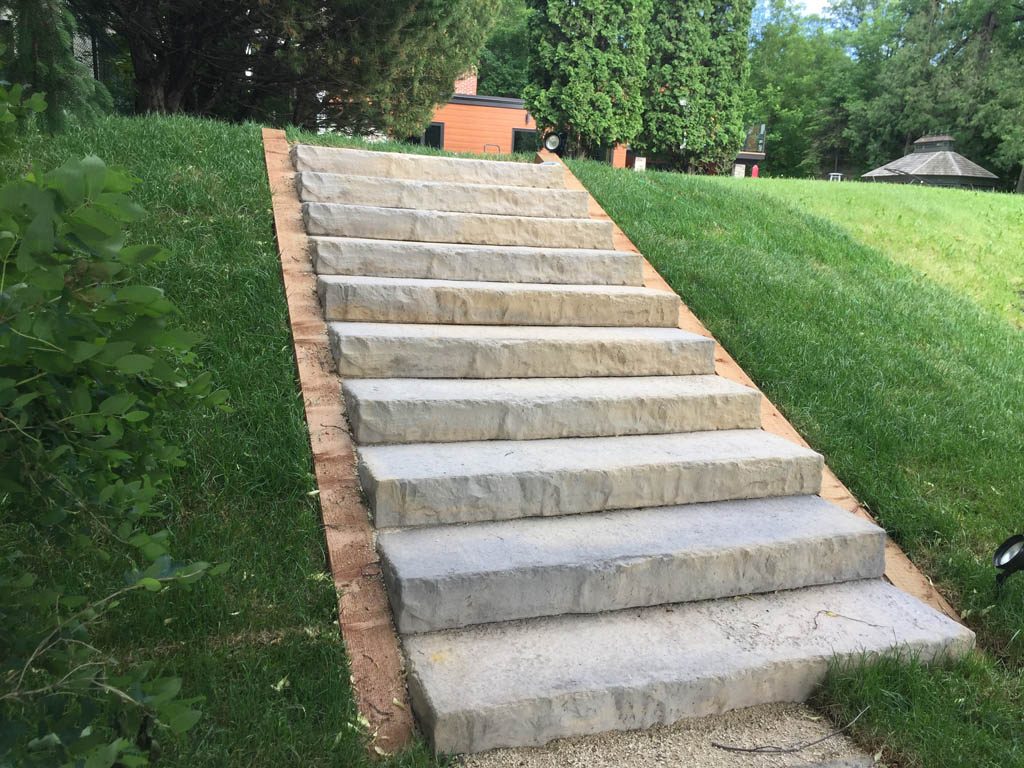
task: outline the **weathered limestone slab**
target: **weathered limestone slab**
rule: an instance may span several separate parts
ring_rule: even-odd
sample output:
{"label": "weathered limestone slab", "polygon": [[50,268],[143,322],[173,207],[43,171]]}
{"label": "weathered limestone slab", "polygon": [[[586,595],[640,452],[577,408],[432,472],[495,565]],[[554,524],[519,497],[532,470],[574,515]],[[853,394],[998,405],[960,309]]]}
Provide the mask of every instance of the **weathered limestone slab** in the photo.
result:
{"label": "weathered limestone slab", "polygon": [[292,160],[297,172],[306,171],[438,181],[561,189],[565,187],[563,167],[559,164],[539,164],[446,157],[313,146],[298,144],[291,149]]}
{"label": "weathered limestone slab", "polygon": [[831,658],[898,650],[927,660],[945,652],[963,654],[973,645],[973,633],[881,580],[869,580],[733,599],[479,626],[465,630],[407,636],[404,643],[409,665],[409,690],[423,729],[439,752],[473,752],[508,745],[539,745],[557,737],[641,728],[768,702],[804,700],[825,675]]}
{"label": "weathered limestone slab", "polygon": [[627,327],[650,326],[673,328],[677,326],[680,301],[677,294],[640,287],[537,284],[324,275],[317,278],[317,289],[327,320],[402,323],[427,323],[489,325],[590,326],[612,326]]}
{"label": "weathered limestone slab", "polygon": [[511,326],[477,326],[363,323],[328,323],[332,351],[342,377],[503,378],[609,376],[644,376],[706,374],[714,371],[714,342],[706,337],[670,328],[590,328]]}
{"label": "weathered limestone slab", "polygon": [[520,441],[503,441],[367,446],[359,449],[359,475],[378,528],[498,520],[735,499],[817,493],[821,487],[822,457],[817,453],[759,429],[677,434]]}
{"label": "weathered limestone slab", "polygon": [[884,573],[884,530],[812,495],[780,498],[733,501],[465,525],[386,530],[377,539],[396,622],[401,633],[425,632],[491,622],[574,613],[592,613],[668,603],[696,601],[877,577]]}
{"label": "weathered limestone slab", "polygon": [[311,239],[314,268],[320,274],[367,275],[432,279],[569,284],[625,285],[643,286],[642,263],[638,255],[632,252],[591,249],[570,249],[412,242],[357,238],[315,237]]}
{"label": "weathered limestone slab", "polygon": [[456,243],[463,244],[533,246],[613,250],[611,222],[587,219],[566,219],[442,212],[354,205],[342,205],[326,203],[304,203],[302,207],[307,231],[310,235]]}
{"label": "weathered limestone slab", "polygon": [[607,436],[756,428],[760,425],[760,393],[715,375],[686,376],[510,379],[357,379],[344,382],[346,410],[352,432],[359,444],[382,444],[484,440],[526,440],[551,438]]}
{"label": "weathered limestone slab", "polygon": [[304,202],[318,202],[442,211],[555,218],[588,218],[588,194],[583,190],[546,189],[488,184],[472,184],[311,172],[297,174],[297,182],[300,199]]}

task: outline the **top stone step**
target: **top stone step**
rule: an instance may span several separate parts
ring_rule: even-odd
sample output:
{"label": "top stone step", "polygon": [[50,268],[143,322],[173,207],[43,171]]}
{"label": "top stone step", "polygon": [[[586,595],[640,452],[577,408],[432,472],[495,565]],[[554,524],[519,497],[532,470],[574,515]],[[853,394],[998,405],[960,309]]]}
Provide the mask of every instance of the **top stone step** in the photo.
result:
{"label": "top stone step", "polygon": [[588,218],[588,193],[582,190],[555,189],[541,190],[525,187],[459,183],[311,172],[297,174],[297,186],[301,202],[320,202],[440,211],[549,218]]}
{"label": "top stone step", "polygon": [[446,157],[323,147],[299,144],[293,146],[291,152],[293,164],[298,172],[310,171],[365,176],[379,176],[405,179],[561,189],[565,189],[564,172],[560,164],[539,164]]}

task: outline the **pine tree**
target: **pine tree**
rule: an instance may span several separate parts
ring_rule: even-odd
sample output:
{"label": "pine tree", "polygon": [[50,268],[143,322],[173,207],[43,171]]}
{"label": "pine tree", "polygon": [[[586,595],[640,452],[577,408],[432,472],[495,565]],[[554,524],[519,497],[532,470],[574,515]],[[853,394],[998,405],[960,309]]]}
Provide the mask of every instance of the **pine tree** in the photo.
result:
{"label": "pine tree", "polygon": [[617,143],[631,142],[642,128],[643,94],[648,52],[646,40],[652,7],[651,0],[530,0],[535,12],[531,21],[531,46],[530,81],[523,94],[528,108],[540,126],[565,130],[570,136],[570,152],[593,153]]}
{"label": "pine tree", "polygon": [[75,18],[63,0],[15,0],[0,4],[0,10],[6,11],[13,19],[13,50],[5,78],[13,82],[30,83],[35,90],[45,92],[48,106],[43,118],[50,130],[60,129],[71,116],[86,118],[111,109],[111,99],[103,86],[94,79],[89,68],[75,58],[73,49],[76,30]]}

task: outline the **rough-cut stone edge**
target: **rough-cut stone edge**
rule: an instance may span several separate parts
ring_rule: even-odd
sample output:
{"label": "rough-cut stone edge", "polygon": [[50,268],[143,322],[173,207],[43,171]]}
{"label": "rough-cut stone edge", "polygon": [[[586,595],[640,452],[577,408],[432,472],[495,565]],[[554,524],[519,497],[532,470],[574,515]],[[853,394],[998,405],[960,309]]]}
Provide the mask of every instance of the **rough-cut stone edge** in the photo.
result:
{"label": "rough-cut stone edge", "polygon": [[[885,579],[901,590],[915,597],[954,620],[963,624],[960,615],[892,539],[887,535]],[[639,255],[643,261],[644,285],[650,288],[672,291],[670,286],[646,259],[640,251],[604,210],[593,196],[589,194],[591,218],[611,222],[613,230],[613,246],[615,250],[631,251]],[[826,464],[823,469],[821,497],[877,525],[876,520]],[[805,447],[811,447],[808,443],[767,397],[762,393],[762,428]],[[715,341],[715,372],[719,375],[760,391],[754,382],[716,339]],[[683,301],[680,308],[678,328],[713,339],[713,335]],[[563,162],[566,189],[587,189]],[[535,162],[562,162],[558,155],[542,150],[536,154]]]}
{"label": "rough-cut stone edge", "polygon": [[348,654],[351,683],[358,709],[371,725],[370,755],[379,749],[389,754],[410,743],[413,725],[398,640],[385,590],[368,513],[359,492],[352,441],[346,424],[338,377],[328,343],[326,322],[318,301],[307,236],[304,228],[285,131],[263,128],[262,135],[285,293],[300,386],[302,391],[325,533],[328,561],[338,595],[339,626]]}

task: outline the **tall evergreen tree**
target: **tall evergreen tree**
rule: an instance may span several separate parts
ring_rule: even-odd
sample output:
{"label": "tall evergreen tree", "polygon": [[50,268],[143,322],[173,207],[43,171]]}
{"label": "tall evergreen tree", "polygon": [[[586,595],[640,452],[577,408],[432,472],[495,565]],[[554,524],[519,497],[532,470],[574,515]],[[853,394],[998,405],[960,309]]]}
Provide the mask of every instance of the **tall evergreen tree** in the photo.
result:
{"label": "tall evergreen tree", "polygon": [[677,168],[698,167],[708,170],[716,170],[729,163],[742,143],[747,102],[747,50],[753,0],[655,0],[649,36],[649,58],[642,131],[635,143],[643,152],[655,155]]}
{"label": "tall evergreen tree", "polygon": [[535,11],[531,21],[531,46],[530,81],[523,94],[529,109],[539,125],[564,130],[571,136],[572,151],[591,153],[620,142],[631,142],[641,130],[648,50],[646,38],[651,17],[652,0],[529,0]]}
{"label": "tall evergreen tree", "polygon": [[31,83],[36,90],[45,92],[48,108],[43,114],[43,119],[51,130],[61,128],[70,116],[88,117],[111,108],[111,99],[105,88],[93,78],[90,68],[74,57],[74,45],[77,28],[74,16],[63,0],[13,0],[0,3],[0,11],[4,11],[13,21],[13,47],[6,70],[6,80]]}
{"label": "tall evergreen tree", "polygon": [[519,98],[527,86],[529,74],[529,20],[532,12],[523,0],[505,0],[501,7],[493,29],[481,54],[478,70],[478,89],[481,94]]}

